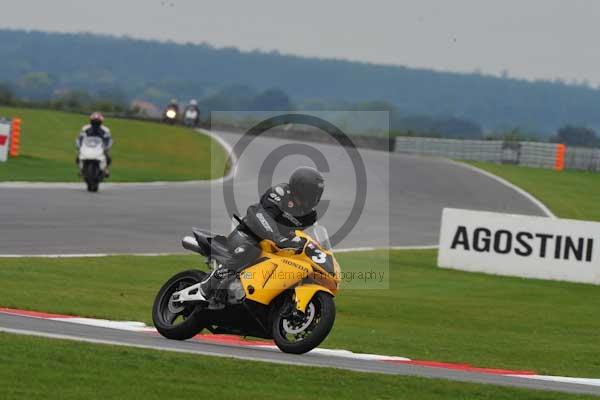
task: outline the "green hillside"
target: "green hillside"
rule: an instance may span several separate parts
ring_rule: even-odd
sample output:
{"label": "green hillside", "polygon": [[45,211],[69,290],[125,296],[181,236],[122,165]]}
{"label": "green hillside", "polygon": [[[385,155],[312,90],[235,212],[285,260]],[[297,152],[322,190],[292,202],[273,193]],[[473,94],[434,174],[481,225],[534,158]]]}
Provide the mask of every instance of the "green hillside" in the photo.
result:
{"label": "green hillside", "polygon": [[[478,123],[485,129],[506,131],[516,127],[525,132],[553,135],[559,127],[567,124],[584,125],[600,130],[600,118],[596,108],[600,101],[600,90],[587,85],[569,85],[559,81],[529,81],[488,76],[476,73],[466,74],[329,59],[307,58],[271,52],[244,52],[234,48],[216,48],[206,44],[180,44],[85,34],[67,34],[0,30],[0,53],[3,57],[0,67],[0,82],[6,83],[22,98],[32,99],[49,98],[68,89],[88,92],[101,97],[129,100],[140,98],[162,105],[172,97],[182,100],[198,97],[205,111],[248,110],[272,110],[271,105],[286,107],[288,95],[299,109],[342,110],[354,109],[357,103],[379,100],[395,105],[403,116],[457,117]],[[73,57],[73,54],[102,55],[93,57]],[[273,87],[281,90],[274,92],[258,94]]]}
{"label": "green hillside", "polygon": [[[106,124],[111,130],[114,140],[112,152],[113,162],[109,181],[121,182],[176,181],[211,179],[223,175],[226,156],[222,148],[209,138],[190,129],[175,127],[154,123],[107,118]],[[0,107],[0,116],[22,118],[21,156],[0,164],[0,181],[34,181],[57,182],[80,181],[75,163],[76,155],[75,140],[81,128],[87,121],[87,115],[75,114],[53,111],[11,108]],[[213,166],[217,166],[211,172],[211,157],[215,157]]]}

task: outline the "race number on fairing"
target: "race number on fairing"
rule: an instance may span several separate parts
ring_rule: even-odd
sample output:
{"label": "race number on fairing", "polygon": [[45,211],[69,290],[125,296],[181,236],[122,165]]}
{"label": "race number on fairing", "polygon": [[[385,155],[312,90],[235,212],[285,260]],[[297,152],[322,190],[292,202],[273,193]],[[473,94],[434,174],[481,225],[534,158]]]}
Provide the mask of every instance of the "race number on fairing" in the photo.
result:
{"label": "race number on fairing", "polygon": [[332,275],[335,274],[333,256],[329,255],[323,251],[313,244],[309,243],[306,247],[305,252],[308,257],[316,264]]}

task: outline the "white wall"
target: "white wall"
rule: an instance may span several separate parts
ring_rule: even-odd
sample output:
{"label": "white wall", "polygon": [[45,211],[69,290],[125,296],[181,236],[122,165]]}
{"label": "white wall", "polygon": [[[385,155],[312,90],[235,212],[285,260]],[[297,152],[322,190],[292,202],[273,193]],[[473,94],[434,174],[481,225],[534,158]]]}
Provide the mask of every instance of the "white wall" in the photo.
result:
{"label": "white wall", "polygon": [[438,265],[443,268],[522,277],[600,284],[600,223],[475,211],[446,208],[443,212],[442,219]]}
{"label": "white wall", "polygon": [[0,136],[2,137],[0,141],[0,162],[3,162],[7,160],[8,151],[10,143],[10,139],[11,125],[10,121],[0,121]]}

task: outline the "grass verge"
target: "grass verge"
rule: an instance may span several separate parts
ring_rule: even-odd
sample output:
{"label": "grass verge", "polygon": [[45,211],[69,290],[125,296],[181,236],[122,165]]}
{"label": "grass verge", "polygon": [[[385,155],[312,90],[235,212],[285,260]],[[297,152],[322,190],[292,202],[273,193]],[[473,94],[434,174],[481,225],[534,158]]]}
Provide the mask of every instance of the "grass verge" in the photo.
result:
{"label": "grass verge", "polygon": [[600,173],[581,171],[567,170],[560,172],[546,169],[478,162],[470,162],[468,163],[499,176],[524,189],[548,206],[557,216],[564,218],[595,221],[600,221]]}
{"label": "grass verge", "polygon": [[[208,137],[182,127],[175,127],[154,123],[108,118],[107,125],[111,130],[115,143],[111,152],[113,159],[110,182],[176,181],[212,179],[220,177],[223,173],[226,157],[225,152]],[[54,111],[0,107],[0,115],[7,117],[18,117],[22,118],[21,155],[0,164],[0,181],[25,181],[62,182],[77,181],[82,178],[77,177],[75,140],[82,126],[87,123],[87,116],[83,115]]]}
{"label": "grass verge", "polygon": [[0,374],[3,399],[43,398],[52,399],[82,399],[133,398],[153,399],[209,397],[214,398],[238,398],[241,393],[272,399],[303,399],[308,398],[331,399],[362,399],[366,398],[389,399],[540,399],[592,399],[592,396],[581,396],[421,378],[360,373],[333,369],[290,366],[138,349],[18,336],[0,333],[0,363],[11,366]]}
{"label": "grass verge", "polygon": [[[477,366],[514,369],[528,369],[547,374],[600,378],[600,320],[593,318],[600,306],[600,286],[494,276],[435,268],[436,252],[432,251],[394,251],[389,254],[390,272],[389,276],[390,288],[377,290],[346,289],[341,291],[336,301],[338,312],[336,324],[324,347],[349,349],[354,351],[404,356],[416,359],[470,363]],[[104,258],[44,259],[36,258],[0,259],[0,306],[20,308],[93,317],[151,322],[150,309],[156,290],[175,272],[199,265],[201,258],[196,256],[165,256],[161,257],[116,256]],[[388,261],[388,252],[341,253],[338,258],[343,269],[350,270],[371,265],[381,265]]]}

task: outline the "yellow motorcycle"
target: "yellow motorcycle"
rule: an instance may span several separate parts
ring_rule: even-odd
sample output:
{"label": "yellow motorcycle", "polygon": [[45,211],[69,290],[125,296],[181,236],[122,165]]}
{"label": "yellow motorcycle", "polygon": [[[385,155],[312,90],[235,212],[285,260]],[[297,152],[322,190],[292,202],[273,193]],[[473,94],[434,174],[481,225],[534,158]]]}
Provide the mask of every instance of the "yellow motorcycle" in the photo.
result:
{"label": "yellow motorcycle", "polygon": [[[336,313],[334,298],[340,282],[340,268],[332,252],[326,230],[320,225],[305,231],[296,231],[296,235],[306,240],[301,251],[281,250],[272,241],[264,240],[259,243],[261,254],[252,265],[247,266],[239,275],[222,281],[224,286],[217,290],[221,300],[217,304],[194,300],[201,282],[208,278],[208,273],[193,269],[176,274],[165,283],[156,296],[153,308],[153,319],[155,327],[162,336],[176,340],[187,340],[205,329],[216,334],[231,334],[269,339],[273,339],[280,350],[287,353],[302,354],[315,348],[326,338],[333,326]],[[230,256],[225,237],[201,229],[193,229],[194,237],[185,237],[182,242],[183,247],[205,256],[207,265],[214,270]]]}

